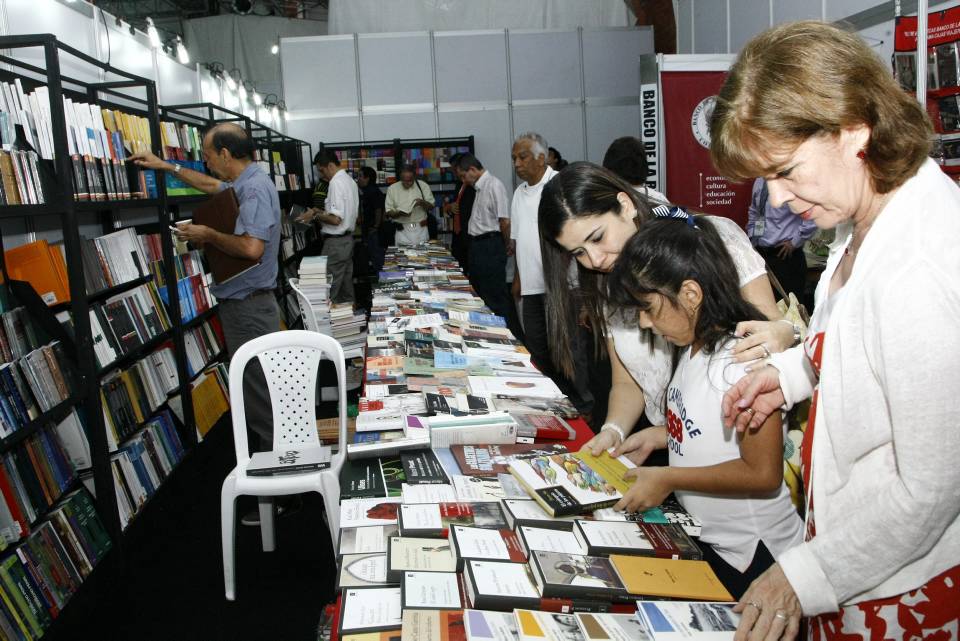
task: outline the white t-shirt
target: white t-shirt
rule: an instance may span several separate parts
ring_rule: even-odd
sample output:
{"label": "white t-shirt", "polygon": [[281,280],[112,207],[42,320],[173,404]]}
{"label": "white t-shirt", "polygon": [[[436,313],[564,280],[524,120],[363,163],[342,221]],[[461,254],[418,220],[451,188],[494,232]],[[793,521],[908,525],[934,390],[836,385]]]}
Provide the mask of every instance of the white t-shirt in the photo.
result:
{"label": "white t-shirt", "polygon": [[[643,391],[646,415],[653,425],[664,425],[663,411],[664,392],[670,379],[673,347],[659,336],[652,336],[653,348],[642,335],[635,314],[616,313],[607,316],[609,335],[613,341],[618,358]],[[725,245],[737,269],[740,288],[758,277],[766,274],[765,262],[752,246],[744,231],[733,221],[725,217],[708,216]]]}
{"label": "white t-shirt", "polygon": [[[708,354],[702,349],[692,357],[689,346],[681,354],[677,369],[667,389],[667,421],[669,462],[671,467],[707,467],[740,458],[739,442],[735,430],[723,427],[721,416],[721,401],[725,392],[744,375],[746,364],[734,362],[732,351],[735,341],[731,340],[714,354]],[[774,558],[802,541],[802,522],[793,505],[786,484],[781,482],[779,489],[764,496],[750,495],[731,495],[719,496],[678,490],[675,494],[685,509],[702,523],[701,541],[710,544],[725,561],[742,573],[749,567],[754,556],[758,542],[763,541]],[[781,427],[786,434],[786,423]]]}
{"label": "white t-shirt", "polygon": [[516,241],[515,255],[521,282],[521,295],[532,295],[543,294],[545,290],[538,222],[538,209],[543,188],[557,172],[548,166],[540,181],[532,186],[525,182],[518,186],[513,195],[510,211],[511,221],[511,239]]}
{"label": "white t-shirt", "polygon": [[358,216],[359,200],[359,192],[357,184],[345,170],[339,169],[329,182],[328,192],[325,203],[325,210],[329,213],[334,214],[341,218],[340,225],[330,225],[325,223],[321,225],[322,232],[328,234],[340,234],[354,230]]}

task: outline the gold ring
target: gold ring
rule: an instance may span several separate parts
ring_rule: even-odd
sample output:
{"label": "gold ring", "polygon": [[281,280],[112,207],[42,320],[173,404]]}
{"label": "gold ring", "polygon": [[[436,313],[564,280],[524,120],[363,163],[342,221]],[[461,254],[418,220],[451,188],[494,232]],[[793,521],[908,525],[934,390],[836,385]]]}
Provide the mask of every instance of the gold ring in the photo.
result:
{"label": "gold ring", "polygon": [[743,410],[745,413],[749,413],[752,417],[755,413],[755,412],[754,408],[750,407]]}

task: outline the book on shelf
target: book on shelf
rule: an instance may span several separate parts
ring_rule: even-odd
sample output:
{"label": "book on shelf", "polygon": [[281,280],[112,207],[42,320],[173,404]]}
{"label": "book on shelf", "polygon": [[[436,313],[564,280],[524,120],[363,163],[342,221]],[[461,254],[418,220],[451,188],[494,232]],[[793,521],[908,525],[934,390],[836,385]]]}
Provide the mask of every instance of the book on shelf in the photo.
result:
{"label": "book on shelf", "polygon": [[428,538],[447,538],[449,534],[449,527],[454,524],[468,525],[481,528],[496,529],[508,528],[499,502],[484,502],[462,503],[447,502],[436,504],[404,504],[399,507],[398,522],[401,536],[412,536]]}
{"label": "book on shelf", "polygon": [[[193,213],[193,224],[201,224],[226,234],[233,234],[239,212],[239,206],[236,194],[232,187],[221,191],[197,207]],[[204,252],[208,261],[215,281],[219,284],[224,284],[241,274],[259,265],[258,261],[231,256],[208,243],[204,248]]]}
{"label": "book on shelf", "polygon": [[642,600],[637,602],[637,615],[642,621],[646,629],[647,635],[653,641],[670,641],[682,639],[689,639],[693,641],[732,641],[740,620],[740,615],[732,611],[735,603],[691,601],[648,601]]}
{"label": "book on shelf", "polygon": [[400,641],[464,641],[464,613],[461,608],[444,610],[436,609],[404,609],[402,631]]}
{"label": "book on shelf", "polygon": [[314,447],[301,447],[297,449],[286,449],[277,451],[259,452],[252,454],[245,473],[250,476],[273,476],[311,472],[329,468],[331,463],[331,455],[330,448],[326,446],[316,446]]}
{"label": "book on shelf", "polygon": [[388,580],[386,570],[386,555],[382,553],[353,553],[343,555],[339,561],[339,569],[336,587],[337,591],[349,588],[355,588],[385,586],[389,584],[398,585],[398,580]]}
{"label": "book on shelf", "polygon": [[731,602],[733,598],[720,581],[707,562],[695,560],[680,560],[638,556],[611,555],[609,559],[629,594],[639,596]]}
{"label": "book on shelf", "polygon": [[11,279],[29,282],[48,306],[70,301],[69,285],[64,251],[62,242],[50,244],[43,239],[8,249],[3,253],[8,275]]}
{"label": "book on shelf", "polygon": [[398,535],[399,530],[396,524],[378,525],[354,527],[344,527],[340,529],[337,547],[338,557],[347,554],[387,553],[390,538]]}
{"label": "book on shelf", "polygon": [[451,542],[444,539],[391,536],[388,540],[388,546],[386,566],[386,577],[393,582],[399,582],[403,573],[407,571],[436,572],[455,572],[457,568],[457,562],[452,551]]}
{"label": "book on shelf", "polygon": [[402,608],[406,611],[412,609],[428,609],[461,610],[463,605],[457,572],[438,572],[406,571],[401,574],[401,598]]}
{"label": "book on shelf", "polygon": [[626,522],[587,520],[577,519],[573,532],[582,548],[590,555],[606,555],[615,554],[653,556],[672,559],[702,559],[702,553],[698,545],[690,539],[680,526],[672,524],[651,524],[639,522]]}

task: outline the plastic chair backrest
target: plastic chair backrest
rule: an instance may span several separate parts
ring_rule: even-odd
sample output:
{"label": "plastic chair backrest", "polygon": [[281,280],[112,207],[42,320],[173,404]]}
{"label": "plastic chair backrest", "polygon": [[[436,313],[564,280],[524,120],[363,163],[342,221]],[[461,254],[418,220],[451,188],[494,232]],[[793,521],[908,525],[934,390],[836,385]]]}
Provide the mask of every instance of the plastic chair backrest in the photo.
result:
{"label": "plastic chair backrest", "polygon": [[340,422],[338,456],[342,456],[346,446],[346,382],[343,350],[339,343],[331,337],[313,331],[287,330],[264,335],[242,345],[232,357],[229,372],[230,397],[236,453],[238,464],[244,464],[250,458],[243,394],[243,371],[252,359],[258,358],[269,388],[274,424],[273,449],[319,445],[315,414],[317,377],[320,360],[325,357],[333,362],[337,371]]}
{"label": "plastic chair backrest", "polygon": [[319,325],[313,308],[309,300],[300,288],[298,278],[289,278],[288,283],[293,291],[295,292],[298,304],[304,324],[304,328],[310,331],[319,332]]}

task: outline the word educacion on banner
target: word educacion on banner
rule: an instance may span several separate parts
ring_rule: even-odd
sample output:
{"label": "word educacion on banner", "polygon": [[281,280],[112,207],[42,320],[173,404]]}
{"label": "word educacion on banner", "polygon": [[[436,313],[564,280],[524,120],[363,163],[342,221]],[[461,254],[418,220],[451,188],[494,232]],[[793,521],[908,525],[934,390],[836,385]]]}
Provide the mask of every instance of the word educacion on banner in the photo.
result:
{"label": "word educacion on banner", "polygon": [[727,179],[722,176],[714,175],[705,176],[701,171],[699,175],[700,181],[700,207],[708,207],[720,205],[731,205],[736,194]]}

